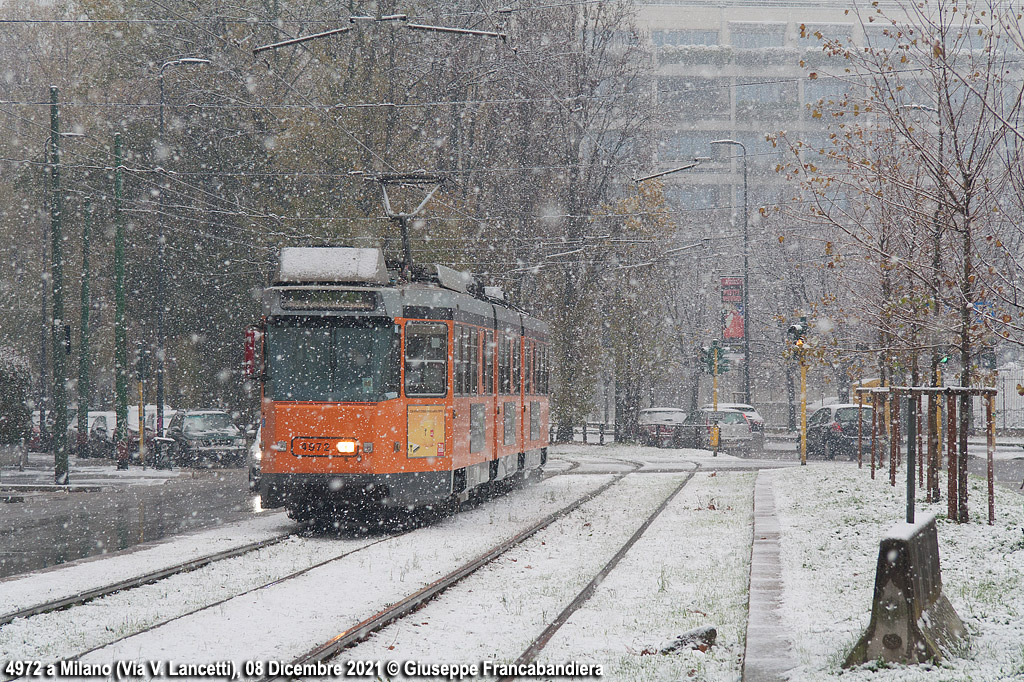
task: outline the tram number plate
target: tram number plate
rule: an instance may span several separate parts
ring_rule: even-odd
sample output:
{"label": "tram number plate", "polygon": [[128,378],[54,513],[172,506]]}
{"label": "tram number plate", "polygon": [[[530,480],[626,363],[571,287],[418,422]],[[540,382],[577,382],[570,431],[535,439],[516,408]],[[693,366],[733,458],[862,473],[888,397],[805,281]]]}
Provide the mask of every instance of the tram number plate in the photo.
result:
{"label": "tram number plate", "polygon": [[356,456],[356,452],[344,453],[340,452],[337,448],[337,443],[344,438],[304,437],[295,437],[292,441],[292,452],[295,456],[304,457],[351,457]]}

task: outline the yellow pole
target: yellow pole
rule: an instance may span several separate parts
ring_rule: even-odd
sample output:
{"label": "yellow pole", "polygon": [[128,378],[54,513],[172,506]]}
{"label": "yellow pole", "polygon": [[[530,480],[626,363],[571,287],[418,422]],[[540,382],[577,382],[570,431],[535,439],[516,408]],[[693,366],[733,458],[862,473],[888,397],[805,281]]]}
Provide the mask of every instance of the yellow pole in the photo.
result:
{"label": "yellow pole", "polygon": [[718,347],[713,345],[713,408],[716,412],[718,409]]}
{"label": "yellow pole", "polygon": [[802,350],[800,353],[801,382],[801,424],[800,445],[801,465],[806,465],[806,455],[807,445],[806,438],[807,432],[806,428],[807,424],[807,394],[806,381],[807,369]]}

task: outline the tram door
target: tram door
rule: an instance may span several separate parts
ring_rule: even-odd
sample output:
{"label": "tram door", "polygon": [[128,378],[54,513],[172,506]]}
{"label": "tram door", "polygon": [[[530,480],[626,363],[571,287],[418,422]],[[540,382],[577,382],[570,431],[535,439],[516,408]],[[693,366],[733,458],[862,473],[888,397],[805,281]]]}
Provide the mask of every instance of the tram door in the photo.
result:
{"label": "tram door", "polygon": [[411,400],[407,406],[407,455],[410,459],[417,458],[444,457],[447,453],[447,434],[451,432],[450,415],[445,404],[448,393],[449,374],[448,361],[448,326],[442,322],[410,321],[405,324],[405,395]]}

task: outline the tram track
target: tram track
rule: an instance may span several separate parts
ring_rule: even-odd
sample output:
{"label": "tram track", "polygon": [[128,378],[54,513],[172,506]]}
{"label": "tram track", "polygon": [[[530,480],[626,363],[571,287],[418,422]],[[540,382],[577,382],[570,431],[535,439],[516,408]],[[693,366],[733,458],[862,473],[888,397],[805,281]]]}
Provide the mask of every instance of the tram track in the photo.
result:
{"label": "tram track", "polygon": [[[156,630],[174,621],[214,609],[234,599],[258,592],[301,576],[375,546],[413,532],[418,527],[411,527],[399,532],[393,532],[344,552],[298,570],[194,608],[154,622],[144,627],[134,629],[124,635],[106,640],[73,654],[61,656],[60,661],[69,661],[78,659],[127,639]],[[145,586],[173,576],[193,571],[216,562],[233,558],[278,544],[283,541],[303,534],[304,529],[234,549],[216,553],[113,585],[90,591],[88,602],[129,589]],[[50,603],[54,608],[42,610],[43,605],[23,611],[37,610],[32,615],[41,615],[87,603],[81,600],[72,604],[63,604],[76,598],[71,598]],[[19,676],[8,677],[0,676],[4,681],[20,679]]]}
{"label": "tram track", "polygon": [[[418,608],[435,596],[541,530],[603,493],[627,476],[642,468],[642,463],[616,459],[630,469],[623,472],[603,472],[613,478],[597,488],[534,523],[515,536],[496,545],[442,578],[431,583],[386,609],[360,622],[316,649],[296,659],[297,663],[329,659],[344,648]],[[17,618],[44,614],[75,607],[120,592],[143,586],[215,563],[220,560],[239,556],[275,545],[297,534],[292,532],[229,550],[216,553],[93,590],[7,614],[7,623]],[[123,635],[93,642],[72,654],[65,650],[57,660],[79,659],[138,635],[152,632],[174,621],[180,620],[206,612],[214,613],[216,608],[234,599],[276,586],[379,544],[392,541],[420,527],[416,526],[400,533],[391,532],[370,542],[302,569],[249,588],[174,614],[149,623],[141,622]],[[181,591],[180,585],[166,589]],[[46,627],[45,622],[35,627]]]}
{"label": "tram track", "polygon": [[[98,587],[82,591],[72,595],[36,604],[0,615],[0,628],[20,618],[28,618],[55,612],[82,605],[121,592],[152,584],[177,575],[194,571],[220,561],[234,558],[272,546],[308,532],[308,526],[240,546],[205,555],[143,574]],[[545,476],[542,480],[567,473],[568,472],[556,472]],[[391,534],[387,537],[396,537],[404,533]],[[577,467],[579,463],[575,463],[568,471]]]}
{"label": "tram track", "polygon": [[[202,556],[146,573],[64,597],[43,602],[9,612],[0,615],[0,627],[7,625],[17,619],[38,616],[82,605],[117,593],[155,583],[168,578],[200,569],[216,562],[237,557],[272,546],[307,532],[308,528],[301,528],[243,545]],[[544,476],[542,480],[565,474],[579,466],[576,462],[567,471],[550,473]]]}
{"label": "tram track", "polygon": [[[586,603],[605,579],[653,523],[692,479],[700,468],[699,463],[696,468],[687,475],[645,520],[594,577],[541,633],[531,643],[512,665],[513,668],[520,668],[534,661],[540,652],[568,619]],[[517,678],[516,674],[499,678],[499,682],[506,682]]]}
{"label": "tram track", "polygon": [[26,618],[54,612],[81,605],[116,593],[154,583],[167,578],[196,570],[216,562],[237,557],[275,545],[297,535],[301,531],[290,531],[269,538],[203,556],[103,586],[83,591],[70,596],[45,602],[15,611],[0,615],[0,627],[8,624],[19,618]]}
{"label": "tram track", "polygon": [[[430,584],[348,629],[283,666],[287,670],[298,670],[331,660],[347,649],[366,639],[375,633],[420,609],[428,602],[528,539],[606,492],[629,475],[636,473],[642,468],[642,463],[616,458],[620,462],[630,465],[632,469],[614,474],[612,479],[568,505],[550,514],[511,538],[497,545]],[[634,533],[595,577],[560,615],[553,624],[538,637],[524,655],[535,655],[568,617],[585,602],[601,582],[662,512],[693,477],[699,468],[698,464],[673,490]],[[261,682],[293,679],[289,676],[269,676],[260,678]]]}

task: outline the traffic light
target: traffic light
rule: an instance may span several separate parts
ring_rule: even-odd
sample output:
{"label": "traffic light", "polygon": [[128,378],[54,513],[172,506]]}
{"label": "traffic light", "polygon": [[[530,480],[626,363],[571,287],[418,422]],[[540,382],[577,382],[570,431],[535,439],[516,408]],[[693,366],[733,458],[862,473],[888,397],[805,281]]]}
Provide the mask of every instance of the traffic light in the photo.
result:
{"label": "traffic light", "polygon": [[719,346],[717,341],[714,341],[710,347],[706,346],[701,347],[699,351],[699,363],[705,373],[710,374],[721,374],[730,370],[730,361],[726,354],[726,349]]}
{"label": "traffic light", "polygon": [[805,344],[805,338],[809,328],[806,317],[801,317],[799,322],[788,326],[787,334],[790,338],[793,345],[798,349],[802,349]]}

